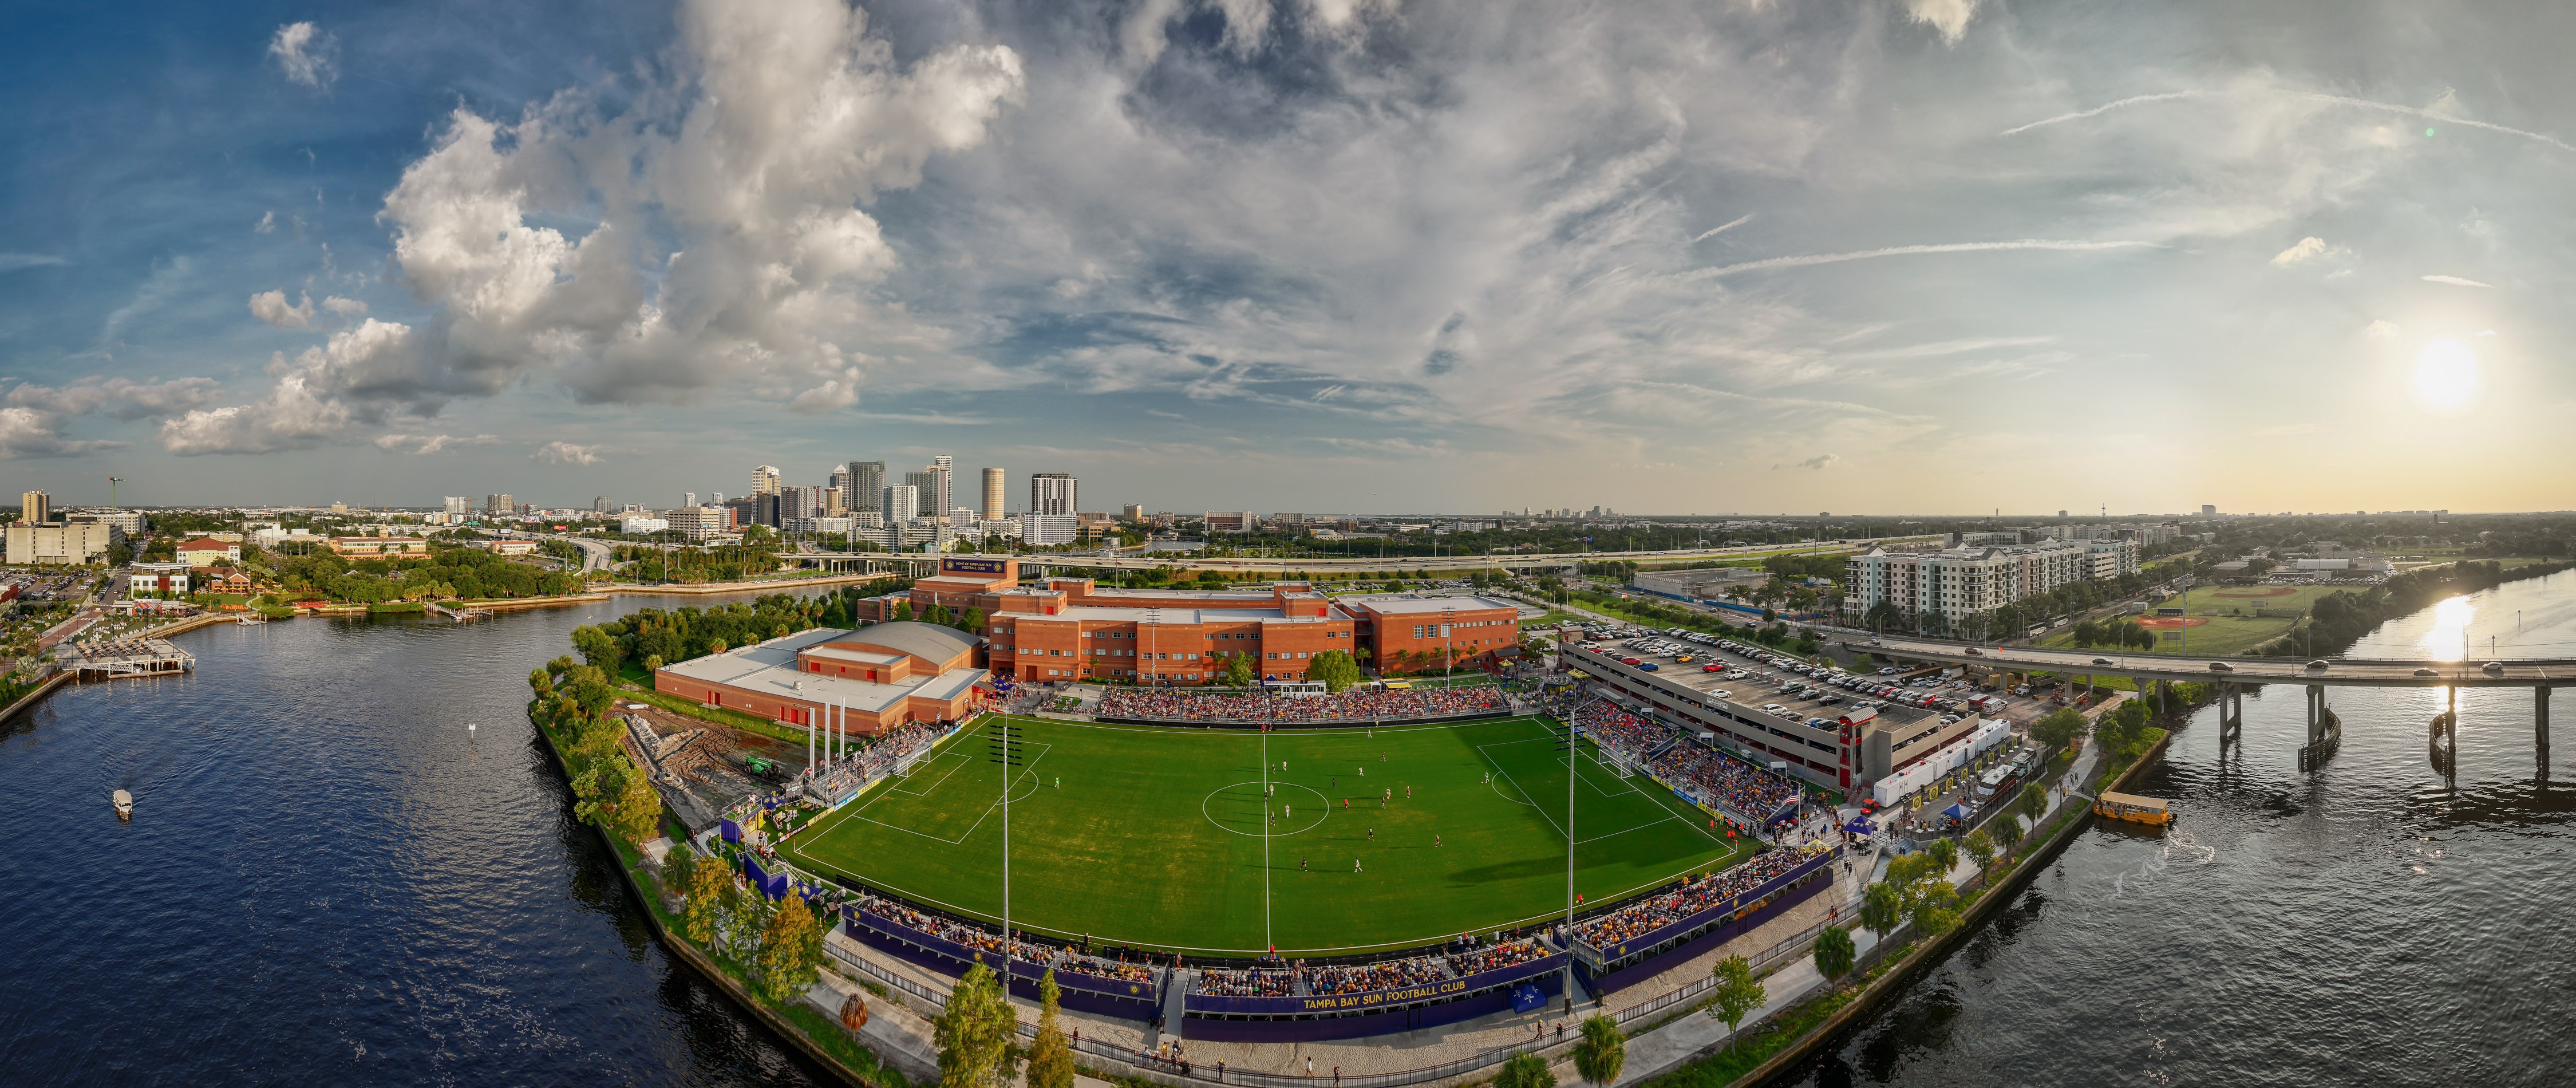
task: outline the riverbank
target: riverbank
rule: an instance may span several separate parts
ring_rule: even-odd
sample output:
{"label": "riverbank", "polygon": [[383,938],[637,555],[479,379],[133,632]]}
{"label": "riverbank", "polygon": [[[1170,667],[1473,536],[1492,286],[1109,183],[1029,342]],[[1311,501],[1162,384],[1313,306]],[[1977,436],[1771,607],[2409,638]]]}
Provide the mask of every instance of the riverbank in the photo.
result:
{"label": "riverbank", "polygon": [[604,594],[698,595],[772,591],[800,587],[861,583],[898,577],[888,572],[861,573],[703,584],[662,584],[658,585],[613,583],[598,587],[597,592]]}

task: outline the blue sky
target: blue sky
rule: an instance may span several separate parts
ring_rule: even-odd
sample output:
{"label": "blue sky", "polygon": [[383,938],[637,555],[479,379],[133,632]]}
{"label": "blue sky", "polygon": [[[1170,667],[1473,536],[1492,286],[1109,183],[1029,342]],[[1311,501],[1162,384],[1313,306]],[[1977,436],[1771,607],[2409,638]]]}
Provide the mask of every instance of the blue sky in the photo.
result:
{"label": "blue sky", "polygon": [[2571,376],[2563,364],[2576,82],[2550,45],[2576,35],[2576,13],[2536,5],[2436,4],[1549,3],[1245,0],[998,4],[778,0],[774,3],[79,6],[29,10],[0,50],[0,319],[0,484],[97,502],[111,473],[133,502],[426,502],[502,490],[548,504],[740,490],[755,463],[813,483],[843,459],[991,466],[1082,475],[1085,505],[1363,512],[1608,505],[1625,510],[1877,512],[2564,508]]}

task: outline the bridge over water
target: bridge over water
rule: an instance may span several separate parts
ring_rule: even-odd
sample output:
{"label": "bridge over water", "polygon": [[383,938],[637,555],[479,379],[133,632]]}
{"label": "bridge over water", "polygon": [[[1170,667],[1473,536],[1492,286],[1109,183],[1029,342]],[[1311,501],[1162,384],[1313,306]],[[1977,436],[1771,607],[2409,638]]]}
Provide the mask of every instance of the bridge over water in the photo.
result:
{"label": "bridge over water", "polygon": [[2156,685],[2187,681],[2216,684],[2222,745],[2242,735],[2242,693],[2249,687],[2265,684],[2299,685],[2307,690],[2307,743],[2299,750],[2301,770],[2317,770],[2334,752],[2340,743],[2340,722],[2327,701],[2331,686],[2442,688],[2452,693],[2452,704],[2428,724],[2428,755],[2437,771],[2450,774],[2456,751],[2457,689],[2528,687],[2534,692],[2534,742],[2540,767],[2548,767],[2550,693],[2555,686],[2576,686],[2576,658],[2505,658],[2501,659],[2221,657],[2118,653],[2023,646],[1992,646],[1899,637],[1857,636],[1841,640],[1847,648],[1876,655],[2005,671],[2058,673],[2063,676],[2111,676],[2131,679],[2141,693],[2163,697]]}

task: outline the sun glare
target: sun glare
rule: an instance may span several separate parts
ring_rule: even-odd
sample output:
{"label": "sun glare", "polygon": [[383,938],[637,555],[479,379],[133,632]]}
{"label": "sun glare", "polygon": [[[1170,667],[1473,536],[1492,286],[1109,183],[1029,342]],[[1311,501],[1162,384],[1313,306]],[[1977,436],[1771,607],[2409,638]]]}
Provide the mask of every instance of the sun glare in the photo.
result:
{"label": "sun glare", "polygon": [[2464,407],[2477,396],[2480,384],[2479,364],[2476,356],[2469,346],[2457,340],[2443,339],[2426,344],[2416,359],[2413,379],[2416,395],[2434,409],[2449,410]]}

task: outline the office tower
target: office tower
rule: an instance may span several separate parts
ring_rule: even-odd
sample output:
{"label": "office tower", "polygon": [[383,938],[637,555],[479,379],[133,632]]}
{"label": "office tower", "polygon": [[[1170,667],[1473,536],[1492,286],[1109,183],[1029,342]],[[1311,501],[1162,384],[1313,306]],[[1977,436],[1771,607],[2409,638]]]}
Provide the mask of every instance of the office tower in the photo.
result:
{"label": "office tower", "polygon": [[487,494],[484,511],[487,515],[506,516],[514,512],[515,504],[513,497],[505,493]]}
{"label": "office tower", "polygon": [[808,519],[824,516],[824,488],[814,485],[794,485],[783,488],[781,494],[781,519],[786,520]]}
{"label": "office tower", "polygon": [[[920,515],[920,485],[908,482],[901,484],[891,485],[884,488],[880,501],[880,508],[888,524],[896,524]],[[913,476],[925,474],[907,474]]]}
{"label": "office tower", "polygon": [[684,493],[683,507],[695,507],[699,505],[697,498],[696,493]]}
{"label": "office tower", "polygon": [[982,472],[983,494],[981,517],[988,522],[1002,520],[1004,506],[1005,472],[1000,468],[984,468]]}
{"label": "office tower", "polygon": [[888,511],[890,516],[898,515],[902,517],[935,516],[939,511],[938,507],[931,505],[937,501],[936,471],[926,468],[921,471],[905,473],[902,482],[915,490],[916,502],[912,508]]}
{"label": "office tower", "polygon": [[1121,519],[1132,522],[1141,522],[1145,520],[1146,514],[1141,504],[1127,504],[1122,509]]}
{"label": "office tower", "polygon": [[778,494],[781,486],[781,478],[779,470],[772,466],[757,466],[753,473],[752,495]]}
{"label": "office tower", "polygon": [[781,528],[783,520],[782,502],[783,496],[778,493],[763,493],[747,497],[751,513],[751,523],[775,529]]}
{"label": "office tower", "polygon": [[846,494],[845,487],[839,483],[822,489],[822,505],[826,516],[839,516],[847,513]]}
{"label": "office tower", "polygon": [[444,501],[444,513],[452,517],[462,517],[471,513],[471,498],[462,496],[445,496]]}
{"label": "office tower", "polygon": [[829,475],[826,487],[847,492],[849,470],[847,464],[834,466]]}
{"label": "office tower", "polygon": [[1030,513],[1046,515],[1070,515],[1076,512],[1078,505],[1078,480],[1070,473],[1036,473],[1031,476],[1031,498]]}
{"label": "office tower", "polygon": [[926,511],[944,521],[953,504],[953,457],[939,456],[926,468],[934,477],[935,491],[924,494],[924,502]]}
{"label": "office tower", "polygon": [[853,509],[857,511],[882,511],[883,491],[886,485],[884,461],[851,461],[847,467],[846,493],[850,496]]}
{"label": "office tower", "polygon": [[612,500],[606,496],[595,496],[592,511],[596,513],[606,513],[612,511]]}
{"label": "office tower", "polygon": [[40,524],[50,521],[50,499],[48,493],[41,491],[27,491],[22,494],[22,504],[21,521]]}

